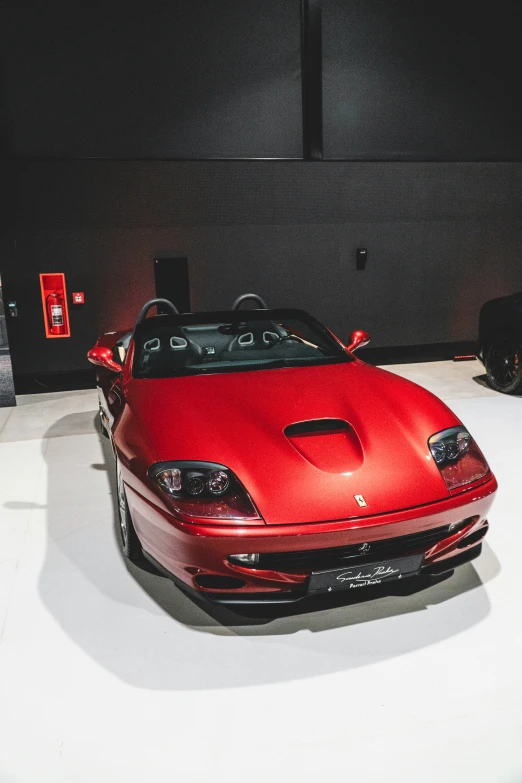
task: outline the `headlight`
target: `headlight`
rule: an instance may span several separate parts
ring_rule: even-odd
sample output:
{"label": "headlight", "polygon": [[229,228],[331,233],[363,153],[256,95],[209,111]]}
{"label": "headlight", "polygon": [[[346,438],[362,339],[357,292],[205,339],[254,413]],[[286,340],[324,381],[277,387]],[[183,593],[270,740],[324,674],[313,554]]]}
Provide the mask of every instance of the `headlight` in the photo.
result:
{"label": "headlight", "polygon": [[226,471],[222,470],[217,470],[210,473],[206,481],[206,486],[208,490],[212,495],[221,496],[226,492],[230,484],[230,480]]}
{"label": "headlight", "polygon": [[163,462],[152,465],[148,474],[177,513],[183,516],[227,520],[246,520],[261,519],[250,497],[235,475],[226,467],[215,462]]}
{"label": "headlight", "polygon": [[451,490],[482,478],[489,472],[489,467],[482,453],[469,433],[463,426],[446,429],[429,437],[428,445],[432,456],[439,469],[448,489]]}
{"label": "headlight", "polygon": [[206,485],[205,476],[200,474],[190,472],[186,476],[182,478],[182,489],[184,488],[188,495],[192,497],[201,495],[204,491]]}

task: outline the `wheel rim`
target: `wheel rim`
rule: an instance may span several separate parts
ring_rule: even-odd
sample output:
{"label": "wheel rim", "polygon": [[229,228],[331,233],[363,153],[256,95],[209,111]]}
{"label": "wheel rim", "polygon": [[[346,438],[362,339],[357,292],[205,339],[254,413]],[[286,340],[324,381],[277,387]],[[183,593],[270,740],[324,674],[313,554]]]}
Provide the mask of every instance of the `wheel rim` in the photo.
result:
{"label": "wheel rim", "polygon": [[118,497],[119,518],[120,524],[120,534],[124,548],[127,544],[128,535],[127,514],[127,507],[124,486],[123,481],[119,467],[118,466],[117,473]]}
{"label": "wheel rim", "polygon": [[488,371],[491,377],[497,385],[504,388],[508,387],[514,383],[518,376],[522,365],[520,346],[508,336],[495,342],[491,347],[488,358]]}

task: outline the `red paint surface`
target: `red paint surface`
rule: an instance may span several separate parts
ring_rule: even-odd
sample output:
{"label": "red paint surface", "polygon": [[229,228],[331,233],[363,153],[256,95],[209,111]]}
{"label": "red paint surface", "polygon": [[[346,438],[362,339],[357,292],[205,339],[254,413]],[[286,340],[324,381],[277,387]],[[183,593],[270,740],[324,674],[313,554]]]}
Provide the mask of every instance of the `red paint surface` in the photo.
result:
{"label": "red paint surface", "polygon": [[[450,495],[428,449],[427,438],[435,432],[459,424],[459,420],[438,399],[419,387],[397,376],[359,362],[318,367],[303,367],[164,379],[129,380],[126,390],[126,399],[154,447],[158,460],[205,460],[219,462],[232,469],[247,489],[267,524],[283,524],[340,519],[356,514],[372,515],[433,502]],[[353,450],[342,437],[331,443],[325,471],[317,467],[296,449],[283,432],[292,423],[329,417],[343,419],[351,425],[362,450],[362,461],[357,469],[334,473],[329,470],[336,461],[341,469],[345,463],[353,462]],[[369,507],[360,511],[354,497],[362,493]],[[115,436],[125,440],[124,428]]]}
{"label": "red paint surface", "polygon": [[454,536],[450,537],[426,551],[426,564],[438,562],[465,551],[457,545],[467,535],[482,525],[492,504],[497,485],[491,476],[480,488],[420,509],[415,509],[363,519],[353,519],[319,524],[251,527],[183,524],[142,497],[129,487],[127,495],[135,527],[145,549],[165,568],[190,587],[200,589],[193,579],[196,573],[241,576],[246,582],[246,586],[237,592],[279,592],[303,584],[309,573],[286,573],[248,569],[229,563],[227,557],[233,553],[298,551],[342,546],[391,538],[431,529],[472,517],[472,524]]}
{"label": "red paint surface", "polygon": [[97,345],[88,352],[87,357],[90,362],[103,368],[115,372],[121,372],[121,367],[113,359],[113,353],[111,349],[107,347]]}
{"label": "red paint surface", "polygon": [[316,433],[288,437],[290,442],[302,457],[319,470],[330,473],[339,474],[350,474],[358,470],[364,462],[364,453],[360,442],[354,430],[350,427],[350,430],[325,433],[326,434]]}

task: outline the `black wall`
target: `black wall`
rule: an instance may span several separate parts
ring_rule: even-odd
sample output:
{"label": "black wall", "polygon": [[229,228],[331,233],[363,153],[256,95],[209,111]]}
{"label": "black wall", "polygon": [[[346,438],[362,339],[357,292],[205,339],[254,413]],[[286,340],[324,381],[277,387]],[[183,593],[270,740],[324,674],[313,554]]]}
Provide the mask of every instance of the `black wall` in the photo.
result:
{"label": "black wall", "polygon": [[[19,317],[8,324],[16,375],[84,369],[86,352],[101,331],[130,325],[144,300],[154,294],[153,257],[159,254],[187,255],[190,264],[191,298],[195,309],[227,307],[240,292],[257,290],[273,305],[293,304],[310,310],[346,339],[353,328],[369,329],[374,347],[474,340],[479,308],[485,299],[522,289],[522,136],[518,73],[519,47],[513,45],[516,5],[501,1],[486,14],[470,3],[430,6],[404,0],[310,0],[313,50],[308,53],[324,96],[315,91],[314,125],[323,161],[296,161],[306,149],[309,114],[302,123],[301,85],[300,4],[298,0],[182,1],[157,9],[135,6],[124,11],[105,3],[76,15],[52,12],[42,4],[29,10],[12,3],[3,13],[5,112],[4,151],[13,158],[2,181],[6,205],[0,264],[6,295],[19,301]],[[71,339],[45,340],[37,273],[64,270],[69,291],[84,290],[87,304],[71,309]],[[355,271],[355,248],[368,247],[367,271]],[[218,158],[278,158],[251,161]]]}
{"label": "black wall", "polygon": [[520,91],[520,3],[509,0],[494,3],[441,0],[431,3],[414,0],[327,0],[323,3],[324,103],[324,156],[328,158],[362,160],[522,160],[522,117]]}
{"label": "black wall", "polygon": [[[9,325],[15,373],[81,368],[85,353],[100,331],[130,326],[143,301],[154,294],[153,257],[163,252],[188,256],[190,265],[191,300],[195,309],[227,308],[239,293],[254,289],[275,306],[293,305],[309,309],[346,340],[353,327],[369,329],[374,345],[389,346],[473,340],[476,336],[478,312],[483,300],[521,288],[522,228],[522,163],[327,163],[315,165],[303,162],[27,162],[19,166],[21,217],[17,227],[16,250],[6,276],[10,296],[18,299],[20,317]],[[85,290],[86,304],[71,311],[71,340],[44,340],[37,273],[65,271],[69,290]],[[366,272],[355,271],[355,250],[367,246],[369,258]]]}
{"label": "black wall", "polygon": [[137,2],[124,5],[107,2],[85,6],[40,3],[38,7],[16,8],[16,4],[4,13],[3,39],[6,64],[6,94],[13,150],[15,154],[76,157],[150,158],[297,157],[301,156],[300,0],[175,0],[167,4]]}

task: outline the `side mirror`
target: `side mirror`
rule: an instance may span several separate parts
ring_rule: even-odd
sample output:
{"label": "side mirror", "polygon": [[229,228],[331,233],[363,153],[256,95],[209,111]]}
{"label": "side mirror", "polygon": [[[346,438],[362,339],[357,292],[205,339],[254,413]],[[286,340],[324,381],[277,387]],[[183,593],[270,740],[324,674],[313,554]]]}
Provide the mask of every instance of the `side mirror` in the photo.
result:
{"label": "side mirror", "polygon": [[88,352],[87,357],[90,362],[96,365],[113,372],[119,373],[122,369],[120,365],[113,360],[113,354],[110,348],[102,346],[95,346]]}
{"label": "side mirror", "polygon": [[360,330],[356,330],[351,333],[350,338],[350,343],[347,347],[348,352],[353,352],[359,348],[364,346],[368,344],[370,340],[370,335],[366,331]]}

